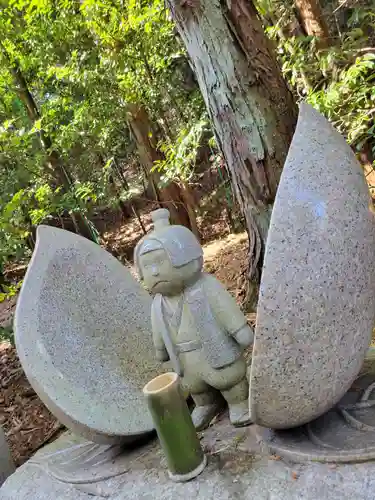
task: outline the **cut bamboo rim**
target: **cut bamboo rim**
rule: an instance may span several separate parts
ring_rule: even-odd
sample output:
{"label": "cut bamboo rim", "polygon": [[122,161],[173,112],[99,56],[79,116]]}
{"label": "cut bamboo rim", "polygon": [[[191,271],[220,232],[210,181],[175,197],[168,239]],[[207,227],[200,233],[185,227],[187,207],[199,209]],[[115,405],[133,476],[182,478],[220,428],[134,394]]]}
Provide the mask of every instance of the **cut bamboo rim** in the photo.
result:
{"label": "cut bamboo rim", "polygon": [[179,378],[177,374],[172,372],[170,372],[158,376],[153,379],[145,385],[143,389],[143,393],[147,396],[148,395],[154,395],[166,391],[176,383],[178,382]]}

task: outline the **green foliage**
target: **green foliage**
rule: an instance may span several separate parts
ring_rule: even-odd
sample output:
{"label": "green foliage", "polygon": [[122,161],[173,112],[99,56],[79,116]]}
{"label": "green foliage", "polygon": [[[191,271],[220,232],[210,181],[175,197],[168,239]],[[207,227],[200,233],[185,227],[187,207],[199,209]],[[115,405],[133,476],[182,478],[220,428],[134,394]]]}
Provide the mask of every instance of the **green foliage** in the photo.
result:
{"label": "green foliage", "polygon": [[24,241],[29,233],[25,227],[24,218],[22,211],[22,204],[26,196],[25,190],[18,190],[1,211],[0,222],[0,269],[2,270],[5,263],[12,258],[20,258],[24,255],[25,249]]}
{"label": "green foliage", "polygon": [[2,285],[2,287],[4,291],[3,293],[0,293],[0,303],[13,297],[18,294],[19,291],[22,285],[23,281],[21,280],[15,285]]}
{"label": "green foliage", "polygon": [[349,143],[355,146],[360,151],[365,143],[370,142],[375,154],[375,126],[374,122],[375,106],[375,94],[374,90],[375,76],[375,54],[366,54],[355,59],[354,63],[340,71],[338,81],[332,81],[323,89],[309,92],[307,96],[308,101],[328,117],[342,133],[346,135]]}
{"label": "green foliage", "polygon": [[[183,73],[189,66],[182,46],[175,35],[173,24],[162,0],[149,1],[95,0],[14,0],[10,2],[0,1],[0,168],[0,263],[29,253],[24,241],[29,235],[33,225],[77,211],[89,215],[97,207],[114,205],[114,197],[109,181],[111,169],[109,160],[113,158],[122,165],[133,159],[135,147],[127,123],[128,104],[142,104],[153,119],[173,136],[181,129],[183,123],[197,119],[204,107],[202,99],[195,86],[188,88]],[[14,75],[15,68],[19,69],[39,110],[39,116],[32,118],[23,99]],[[54,171],[48,156],[51,152],[55,153],[72,177],[71,187],[62,189],[54,177]],[[131,196],[136,190],[132,187],[119,195],[123,198]],[[43,139],[47,136],[52,146],[43,147]]]}
{"label": "green foliage", "polygon": [[13,345],[14,345],[14,335],[13,328],[12,326],[8,326],[4,327],[5,326],[0,326],[0,342],[8,342]]}
{"label": "green foliage", "polygon": [[209,125],[206,118],[193,123],[191,127],[183,127],[179,132],[176,139],[159,143],[159,149],[163,152],[165,159],[161,161],[155,162],[155,169],[163,173],[162,181],[167,182],[173,180],[182,181],[186,183],[191,179],[194,173],[194,169],[199,148],[202,144],[203,134],[209,130]]}
{"label": "green foliage", "polygon": [[359,151],[368,143],[375,155],[375,94],[374,90],[375,76],[375,49],[368,47],[369,33],[375,33],[375,14],[372,9],[357,7],[353,12],[348,21],[348,29],[335,44],[324,50],[318,50],[315,37],[279,37],[279,23],[267,29],[269,35],[278,42],[278,54],[282,64],[283,73],[290,83],[298,99],[305,99],[322,112],[337,128],[340,132],[346,136],[349,143]]}

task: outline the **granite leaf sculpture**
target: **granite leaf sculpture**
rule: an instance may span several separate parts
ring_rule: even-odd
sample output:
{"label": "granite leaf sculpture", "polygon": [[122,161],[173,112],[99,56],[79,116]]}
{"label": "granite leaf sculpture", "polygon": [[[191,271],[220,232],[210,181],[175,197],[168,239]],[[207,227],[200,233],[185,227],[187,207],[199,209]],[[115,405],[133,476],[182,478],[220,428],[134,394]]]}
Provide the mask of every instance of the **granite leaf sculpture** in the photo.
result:
{"label": "granite leaf sculpture", "polygon": [[190,392],[196,405],[192,415],[195,428],[201,429],[208,425],[223,404],[220,392],[229,405],[230,419],[235,426],[243,426],[251,423],[248,407],[248,382],[246,376],[246,362],[242,355],[243,348],[252,344],[253,333],[238,305],[216,278],[202,272],[203,258],[202,248],[191,231],[182,226],[170,226],[169,221],[169,212],[165,208],[152,212],[155,230],[143,238],[138,244],[135,250],[135,261],[139,274],[145,285],[155,295],[152,307],[152,322],[153,338],[157,359],[163,361],[170,359],[176,373],[181,376],[184,389]]}
{"label": "granite leaf sculpture", "polygon": [[98,245],[67,231],[40,225],[37,232],[37,244],[25,278],[17,305],[15,320],[15,337],[18,354],[27,377],[38,395],[55,416],[70,429],[96,443],[106,445],[130,442],[143,436],[153,430],[153,424],[143,397],[142,388],[148,381],[162,371],[162,366],[155,361],[152,350],[150,310],[152,301],[148,294],[121,263]]}
{"label": "granite leaf sculpture", "polygon": [[361,167],[345,140],[322,115],[307,104],[302,104],[296,129],[285,164],[273,209],[268,236],[260,290],[250,384],[250,405],[252,417],[257,424],[275,429],[293,428],[313,420],[332,408],[349,389],[360,370],[370,341],[375,317],[375,272],[374,259],[375,237],[375,221],[368,190]]}

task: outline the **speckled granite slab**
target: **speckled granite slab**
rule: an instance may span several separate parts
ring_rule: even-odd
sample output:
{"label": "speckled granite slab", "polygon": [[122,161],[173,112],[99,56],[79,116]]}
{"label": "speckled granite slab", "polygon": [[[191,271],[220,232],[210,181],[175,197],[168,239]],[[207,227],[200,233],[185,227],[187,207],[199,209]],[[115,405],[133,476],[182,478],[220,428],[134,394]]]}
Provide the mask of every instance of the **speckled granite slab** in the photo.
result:
{"label": "speckled granite slab", "polygon": [[374,214],[369,210],[370,202],[368,190],[360,165],[342,136],[315,109],[302,103],[295,133],[284,168],[273,211],[268,236],[260,294],[251,374],[250,407],[253,420],[262,426],[278,429],[294,427],[315,419],[335,405],[349,388],[359,372],[370,340],[375,317],[375,268],[374,264],[375,232]]}
{"label": "speckled granite slab", "polygon": [[151,329],[151,298],[121,263],[99,246],[70,232],[46,226],[39,226],[37,236],[37,244],[25,278],[17,305],[15,320],[15,335],[17,350],[24,370],[31,384],[42,400],[57,418],[68,427],[90,440],[104,444],[132,440],[152,430],[153,426],[141,390],[145,383],[164,370],[154,360]]}
{"label": "speckled granite slab", "polygon": [[249,500],[373,500],[375,496],[375,462],[335,466],[315,463],[299,464],[260,454],[255,434],[255,426],[239,429],[233,428],[228,419],[220,420],[202,434],[202,444],[208,451],[208,465],[204,472],[194,480],[186,483],[175,483],[170,480],[160,446],[157,441],[133,450],[122,457],[124,474],[105,480],[100,480],[90,484],[69,484],[62,482],[51,476],[45,468],[36,466],[35,461],[42,461],[44,456],[56,453],[77,441],[65,432],[59,439],[40,450],[33,458],[17,469],[16,473],[9,477],[0,490],[0,500],[102,500],[106,498],[112,500],[212,500],[230,500],[234,499]]}

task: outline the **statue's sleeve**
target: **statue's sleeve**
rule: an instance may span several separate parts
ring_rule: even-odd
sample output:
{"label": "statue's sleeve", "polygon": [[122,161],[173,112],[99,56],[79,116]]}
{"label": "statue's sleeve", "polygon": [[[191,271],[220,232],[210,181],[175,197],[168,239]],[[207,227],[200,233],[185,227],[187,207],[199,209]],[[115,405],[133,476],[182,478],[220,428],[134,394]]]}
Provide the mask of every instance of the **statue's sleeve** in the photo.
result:
{"label": "statue's sleeve", "polygon": [[246,317],[243,313],[233,297],[219,281],[214,276],[206,275],[205,286],[206,295],[210,303],[211,308],[214,314],[216,319],[219,323],[226,331],[230,335],[236,339],[238,343],[244,346],[251,344],[253,340],[253,334],[252,329],[248,326]]}
{"label": "statue's sleeve", "polygon": [[157,310],[156,300],[154,300],[152,305],[151,312],[151,319],[153,339],[154,347],[155,347],[156,357],[158,361],[164,362],[169,360],[169,355],[165,346],[160,327],[160,320],[158,316],[162,312]]}

